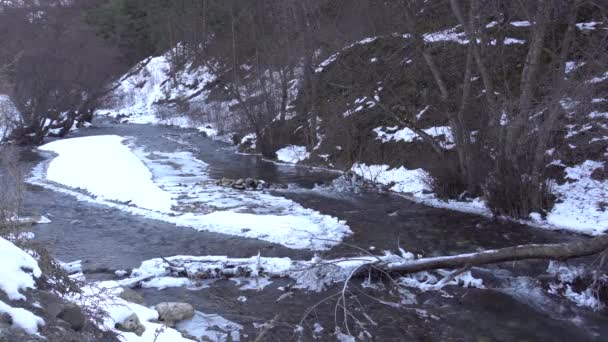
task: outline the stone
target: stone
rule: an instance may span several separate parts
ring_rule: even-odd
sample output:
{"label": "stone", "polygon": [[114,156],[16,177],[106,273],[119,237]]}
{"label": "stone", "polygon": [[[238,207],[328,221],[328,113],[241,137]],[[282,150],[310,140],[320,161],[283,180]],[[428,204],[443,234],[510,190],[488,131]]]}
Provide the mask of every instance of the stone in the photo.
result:
{"label": "stone", "polygon": [[188,303],[172,302],[163,302],[156,305],[155,309],[159,314],[159,320],[164,321],[167,325],[173,326],[177,322],[194,317],[194,309],[192,305]]}
{"label": "stone", "polygon": [[239,179],[233,184],[237,185],[241,185],[245,182],[244,181],[243,179]]}
{"label": "stone", "polygon": [[123,287],[123,291],[119,294],[119,297],[129,302],[138,304],[143,305],[144,305],[145,301],[143,297],[140,294],[133,290],[129,288],[125,287]]}
{"label": "stone", "polygon": [[86,323],[86,317],[83,312],[81,308],[77,305],[73,304],[65,304],[60,313],[56,316],[69,324],[72,330],[79,331],[83,329]]}
{"label": "stone", "polygon": [[124,332],[132,332],[141,337],[145,329],[145,328],[135,313],[133,314],[129,316],[121,322],[116,322],[115,326],[116,329]]}

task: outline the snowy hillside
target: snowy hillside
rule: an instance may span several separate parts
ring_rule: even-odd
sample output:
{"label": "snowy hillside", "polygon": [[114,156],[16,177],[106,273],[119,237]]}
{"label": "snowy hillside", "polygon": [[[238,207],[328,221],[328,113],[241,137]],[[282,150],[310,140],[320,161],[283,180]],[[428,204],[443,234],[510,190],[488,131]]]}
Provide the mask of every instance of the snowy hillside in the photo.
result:
{"label": "snowy hillside", "polygon": [[218,135],[218,129],[223,130],[224,126],[218,127],[218,123],[228,124],[225,120],[228,115],[231,102],[208,101],[209,90],[204,87],[215,80],[215,76],[204,66],[195,66],[190,63],[172,75],[170,61],[171,55],[170,51],[162,55],[148,58],[139,63],[112,85],[110,94],[104,99],[104,108],[97,111],[97,115],[107,115],[120,118],[124,122],[147,124],[159,124],[172,125],[187,128],[196,128],[210,136]]}

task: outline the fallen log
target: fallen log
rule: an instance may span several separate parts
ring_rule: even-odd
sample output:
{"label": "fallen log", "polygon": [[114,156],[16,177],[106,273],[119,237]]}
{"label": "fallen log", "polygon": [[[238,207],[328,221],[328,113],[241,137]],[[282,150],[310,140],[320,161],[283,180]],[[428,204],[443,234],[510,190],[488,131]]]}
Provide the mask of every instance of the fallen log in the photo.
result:
{"label": "fallen log", "polygon": [[[608,233],[594,238],[565,243],[547,244],[529,244],[490,250],[473,253],[426,258],[422,258],[414,260],[410,260],[400,263],[383,263],[379,262],[369,265],[386,271],[403,274],[415,273],[417,272],[441,269],[450,269],[467,268],[489,264],[504,262],[534,259],[542,259],[562,261],[575,258],[593,255],[608,250]],[[362,274],[369,270],[369,268],[358,271]]]}

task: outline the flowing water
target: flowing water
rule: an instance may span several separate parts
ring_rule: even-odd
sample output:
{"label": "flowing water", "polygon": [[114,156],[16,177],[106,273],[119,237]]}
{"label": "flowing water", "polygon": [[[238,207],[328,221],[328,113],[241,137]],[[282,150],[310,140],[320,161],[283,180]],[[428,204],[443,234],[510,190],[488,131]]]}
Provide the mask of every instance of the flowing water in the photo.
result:
{"label": "flowing water", "polygon": [[[493,221],[479,216],[423,206],[393,194],[337,192],[313,185],[330,183],[339,174],[325,170],[277,164],[263,160],[258,156],[238,154],[226,144],[208,139],[193,131],[168,127],[141,125],[118,125],[102,121],[92,128],[77,132],[73,136],[112,134],[134,138],[133,143],[150,151],[168,152],[188,151],[209,165],[209,176],[214,179],[252,177],[274,183],[291,184],[290,189],[273,193],[289,198],[304,206],[347,221],[354,234],[348,237],[345,244],[323,253],[327,256],[351,255],[357,252],[347,245],[395,251],[400,247],[425,256],[452,254],[533,242],[537,243],[571,241],[581,237],[568,234],[537,229],[511,223]],[[530,276],[539,275],[548,264],[540,261],[504,265],[487,269],[475,269],[473,274],[483,278],[488,289],[447,288],[445,292],[418,293],[417,304],[399,308],[380,303],[371,296],[382,296],[355,284],[351,302],[356,316],[365,317],[356,330],[368,330],[376,341],[574,341],[601,340],[608,337],[608,318],[605,313],[595,313],[559,299],[547,297]],[[53,222],[33,227],[37,240],[47,245],[54,256],[63,261],[82,260],[88,279],[114,279],[113,270],[135,268],[146,259],[176,255],[226,255],[230,257],[275,256],[308,259],[314,255],[311,251],[291,249],[264,241],[196,230],[138,216],[98,204],[77,201],[74,197],[37,186],[28,186],[25,202],[26,212],[48,216]],[[171,288],[162,290],[138,289],[150,305],[163,301],[184,301],[193,304],[197,310],[220,315],[244,326],[240,340],[254,340],[259,331],[251,323],[275,320],[277,325],[265,337],[272,341],[314,340],[308,329],[316,322],[325,327],[316,340],[335,340],[334,327],[342,322],[342,314],[335,312],[335,301],[322,301],[339,290],[337,286],[320,293],[298,291],[293,297],[275,302],[283,293],[277,288],[290,285],[289,279],[275,281],[261,291],[240,291],[233,281],[221,280],[204,289]],[[24,152],[22,161],[31,167],[43,159],[36,152]],[[304,336],[296,334],[293,329],[300,323],[306,328]],[[305,321],[301,321],[307,309],[321,302]]]}

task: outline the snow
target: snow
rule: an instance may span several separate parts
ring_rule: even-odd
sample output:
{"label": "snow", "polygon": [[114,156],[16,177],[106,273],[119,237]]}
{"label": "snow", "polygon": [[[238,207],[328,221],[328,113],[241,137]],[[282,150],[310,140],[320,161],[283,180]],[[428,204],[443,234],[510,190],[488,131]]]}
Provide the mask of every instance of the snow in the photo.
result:
{"label": "snow", "polygon": [[294,164],[306,159],[309,158],[310,154],[307,150],[305,146],[299,146],[291,145],[280,149],[276,152],[278,160],[283,162],[290,163]]}
{"label": "snow", "polygon": [[531,26],[531,23],[528,21],[515,21],[510,23],[512,26],[519,27],[527,27]]}
{"label": "snow", "polygon": [[[207,102],[209,91],[205,87],[208,83],[215,80],[215,76],[207,67],[201,66],[196,67],[189,63],[181,70],[177,71],[173,77],[169,77],[171,50],[162,55],[148,58],[134,67],[115,83],[112,90],[105,100],[107,108],[97,110],[96,115],[106,115],[112,117],[125,117],[121,121],[139,124],[151,124],[168,125],[196,129],[215,139],[227,141],[228,137],[219,135],[218,129],[208,122],[217,122],[218,117],[225,125],[228,117],[229,109],[236,101],[218,102]],[[189,103],[189,112],[184,112],[175,106],[167,103],[174,103],[187,98]],[[200,113],[211,113],[201,116]],[[192,113],[199,113],[195,115],[188,115]]]}
{"label": "snow", "polygon": [[[409,143],[421,139],[418,134],[408,127],[400,129],[396,126],[393,127],[378,127],[373,130],[377,134],[377,139],[382,141],[384,143],[393,141],[398,142],[404,142]],[[454,148],[454,141],[451,129],[449,126],[439,126],[437,127],[431,127],[423,130],[424,132],[432,137],[438,137],[443,136],[444,140],[438,141],[442,148],[449,149]],[[425,110],[423,110],[420,115],[422,115]]]}
{"label": "snow", "polygon": [[330,56],[319,64],[315,70],[315,73],[319,73],[323,71],[326,67],[333,63],[340,55],[340,54],[349,49],[357,45],[362,45],[371,43],[377,40],[379,38],[377,37],[371,37],[369,38],[365,38],[361,40],[349,45],[345,47],[340,51]]}
{"label": "snow", "polygon": [[[82,294],[73,294],[69,299],[79,305],[97,311],[106,312],[102,322],[98,324],[100,329],[108,331],[112,331],[118,335],[119,340],[126,342],[147,342],[151,341],[160,342],[180,342],[193,341],[183,337],[179,331],[159,323],[151,322],[158,319],[158,312],[154,310],[138,304],[128,302],[118,296],[123,290],[117,282],[113,281],[106,281],[87,285],[82,288]],[[145,329],[141,337],[133,333],[122,332],[115,329],[115,325],[122,322],[132,314],[136,314]]]}
{"label": "snow", "polygon": [[95,136],[60,140],[43,145],[39,149],[56,153],[58,156],[50,162],[46,174],[48,180],[77,189],[82,189],[104,200],[128,202],[141,208],[167,213],[171,211],[171,207],[174,203],[171,195],[160,188],[152,181],[152,175],[143,163],[123,144],[124,138],[113,135],[106,136]]}
{"label": "snow", "polygon": [[595,30],[596,28],[595,26],[602,24],[602,22],[597,22],[593,21],[591,22],[587,22],[577,23],[576,26],[579,30]]}
{"label": "snow", "polygon": [[21,308],[15,308],[11,307],[2,301],[0,301],[0,313],[4,313],[9,315],[11,317],[13,326],[18,327],[22,329],[29,334],[38,334],[38,327],[44,325],[45,323],[43,319],[35,315],[31,312],[25,309]]}
{"label": "snow", "polygon": [[402,166],[402,167],[392,169],[387,165],[369,165],[357,163],[352,166],[351,171],[367,180],[384,185],[391,185],[390,189],[395,192],[408,193],[415,195],[422,195],[425,190],[429,190],[425,180],[428,176],[428,173],[422,169],[409,170]]}
{"label": "snow", "polygon": [[568,74],[574,71],[579,68],[585,64],[585,62],[569,61],[567,61],[565,67],[565,73]]}
{"label": "snow", "polygon": [[598,83],[600,83],[606,80],[608,80],[608,72],[606,72],[601,75],[595,77],[589,80],[588,82],[593,84]]}
{"label": "snow", "polygon": [[[321,250],[330,248],[352,233],[345,222],[302,206],[291,200],[259,191],[243,191],[216,185],[214,180],[209,178],[207,169],[208,165],[188,152],[163,153],[154,151],[148,152],[132,144],[128,147],[123,144],[126,139],[116,136],[101,136],[97,137],[69,139],[55,142],[42,147],[60,152],[58,157],[35,167],[28,182],[71,195],[83,201],[101,204],[146,217],[200,230],[263,240],[296,249],[308,249]],[[65,171],[54,178],[52,171],[57,167]],[[76,186],[86,189],[88,194],[73,190]],[[92,139],[93,143],[81,150],[87,139]],[[95,156],[95,161],[87,161],[89,153]],[[103,147],[105,151],[90,150]],[[49,163],[47,172],[44,166]]]}
{"label": "snow", "polygon": [[201,341],[216,341],[220,342],[229,341],[240,341],[240,332],[243,328],[243,326],[230,321],[218,315],[205,314],[196,310],[194,318],[180,322],[176,326],[176,328],[187,333],[192,336],[196,337]]}
{"label": "snow", "polygon": [[430,192],[427,181],[430,175],[422,169],[409,170],[403,166],[391,169],[388,165],[369,165],[362,163],[356,163],[352,166],[351,171],[368,181],[385,185],[391,185],[390,190],[405,195],[405,197],[413,201],[434,207],[447,209],[476,214],[489,217],[491,213],[484,201],[479,197],[469,201],[447,200],[447,201],[436,198],[434,194]]}
{"label": "snow", "polygon": [[[119,281],[120,285],[127,286],[141,285],[145,287],[151,287],[149,283],[155,279],[166,279],[172,277],[176,277],[185,283],[174,282],[172,286],[190,286],[195,287],[200,285],[200,279],[211,281],[228,277],[237,283],[241,290],[259,290],[270,284],[270,279],[278,277],[288,277],[295,280],[294,288],[303,290],[321,292],[332,284],[344,282],[356,270],[365,265],[380,261],[389,265],[397,265],[405,263],[415,262],[413,254],[401,250],[401,255],[396,255],[386,251],[384,255],[373,256],[369,255],[324,260],[316,256],[309,260],[293,260],[289,258],[266,257],[256,256],[249,258],[229,258],[225,256],[176,256],[163,259],[159,258],[144,261],[139,268],[133,270],[130,278]],[[404,286],[417,289],[424,292],[441,290],[444,286],[456,286],[484,288],[481,280],[473,277],[469,272],[465,272],[450,281],[440,281],[451,272],[444,270],[429,272],[420,272],[398,278],[397,281]],[[170,282],[166,282],[164,287],[169,287]],[[175,273],[176,267],[181,272]],[[240,286],[244,283],[248,285]]]}
{"label": "snow", "polygon": [[[30,255],[10,242],[0,237],[0,260],[3,260],[0,264],[0,290],[6,293],[7,297],[11,300],[25,300],[25,296],[18,291],[35,287],[35,278],[41,277],[41,271],[36,260]],[[24,269],[31,270],[31,272],[24,271]]]}
{"label": "snow", "polygon": [[428,43],[441,42],[449,41],[454,42],[461,44],[468,44],[469,40],[466,38],[466,34],[463,32],[457,32],[459,27],[458,26],[445,30],[432,33],[427,33],[423,35],[423,40]]}
{"label": "snow", "polygon": [[[4,292],[9,300],[24,300],[27,298],[19,291],[34,288],[35,286],[35,278],[39,278],[42,274],[37,262],[33,257],[10,242],[0,237],[0,290]],[[0,313],[5,313],[11,316],[13,325],[21,328],[30,334],[37,334],[39,325],[44,325],[44,321],[40,318],[25,309],[12,307],[0,300]]]}
{"label": "snow", "polygon": [[555,205],[547,217],[547,222],[552,225],[557,227],[595,235],[600,234],[608,228],[608,211],[600,209],[601,203],[605,203],[607,199],[608,189],[608,180],[598,181],[591,178],[591,174],[595,169],[603,168],[603,163],[595,161],[588,160],[580,165],[565,168],[566,178],[572,180],[561,185],[554,185],[554,192],[558,197],[559,201]]}

